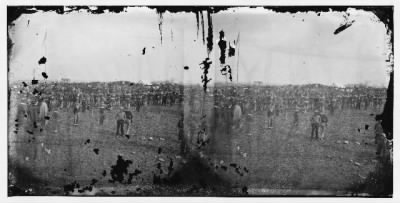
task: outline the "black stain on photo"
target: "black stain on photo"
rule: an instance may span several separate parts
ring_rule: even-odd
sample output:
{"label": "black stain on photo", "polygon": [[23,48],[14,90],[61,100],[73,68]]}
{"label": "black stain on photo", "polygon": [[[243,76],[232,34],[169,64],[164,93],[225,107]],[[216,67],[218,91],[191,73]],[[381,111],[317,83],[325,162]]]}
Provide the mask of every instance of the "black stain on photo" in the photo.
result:
{"label": "black stain on photo", "polygon": [[242,186],[242,193],[246,195],[248,195],[248,187],[244,186],[243,188]]}
{"label": "black stain on photo", "polygon": [[92,179],[91,182],[90,186],[91,185],[93,185],[97,183],[99,181],[96,179]]}
{"label": "black stain on photo", "polygon": [[205,93],[207,90],[207,84],[213,79],[208,79],[208,74],[210,67],[211,63],[212,64],[211,60],[210,62],[208,57],[201,63],[199,64],[203,66],[201,68],[203,71],[203,75],[201,77],[203,85],[203,89]]}
{"label": "black stain on photo", "polygon": [[79,188],[80,186],[78,182],[76,181],[73,182],[69,184],[64,185],[64,193],[65,195],[69,195],[70,193],[74,192],[74,190]]}
{"label": "black stain on photo", "polygon": [[118,155],[117,159],[116,164],[111,166],[111,170],[110,173],[112,180],[109,181],[112,182],[116,182],[123,183],[124,179],[124,175],[127,175],[128,173],[128,168],[132,163],[132,161],[130,160],[124,160],[122,156],[120,155]]}
{"label": "black stain on photo", "polygon": [[42,75],[44,79],[48,79],[48,76],[46,72],[42,72]]}
{"label": "black stain on photo", "polygon": [[226,56],[224,55],[226,55],[225,52],[226,54],[227,43],[225,39],[223,38],[225,38],[225,34],[223,30],[222,29],[219,33],[219,40],[218,45],[220,49],[220,55],[219,59],[221,64],[225,64],[225,60]]}
{"label": "black stain on photo", "polygon": [[99,153],[99,149],[97,148],[96,148],[94,149],[93,150],[96,155],[100,154]]}
{"label": "black stain on photo", "polygon": [[355,21],[353,20],[354,21],[346,22],[346,23],[339,26],[334,32],[335,36],[336,35],[340,33],[350,27]]}
{"label": "black stain on photo", "polygon": [[39,65],[46,64],[47,60],[47,58],[43,56],[43,57],[39,59],[38,63]]}

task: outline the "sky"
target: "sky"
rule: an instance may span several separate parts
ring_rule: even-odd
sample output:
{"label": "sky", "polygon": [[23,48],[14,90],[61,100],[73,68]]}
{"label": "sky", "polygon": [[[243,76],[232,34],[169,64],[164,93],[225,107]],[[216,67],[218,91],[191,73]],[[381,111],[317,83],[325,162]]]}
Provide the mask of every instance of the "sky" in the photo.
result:
{"label": "sky", "polygon": [[[40,12],[22,15],[8,31],[14,44],[10,61],[9,80],[29,80],[33,78],[42,79],[41,73],[45,71],[51,80],[57,80],[67,77],[73,81],[117,81],[124,80],[136,82],[168,81],[200,84],[202,72],[199,64],[208,56],[207,48],[202,39],[202,28],[197,29],[196,17],[194,13],[164,13],[161,27],[162,43],[159,26],[160,19],[156,11],[145,7],[130,7],[126,12],[118,13],[90,14],[84,11],[61,15],[54,12]],[[219,61],[220,51],[218,45],[219,33],[222,29],[225,33],[225,38],[229,43],[238,40],[235,57],[227,57],[226,64],[232,67],[233,82],[252,83],[259,81],[265,84],[299,84],[318,83],[330,85],[365,84],[376,86],[386,86],[389,80],[387,59],[389,54],[388,39],[386,28],[373,13],[351,9],[346,12],[322,12],[319,16],[313,12],[306,12],[293,14],[276,12],[261,8],[235,8],[212,14],[214,50],[209,54],[212,65],[208,77],[212,79],[211,84],[215,82],[229,82],[226,76],[220,73],[221,65]],[[350,27],[335,36],[334,31],[342,24],[351,21],[355,21]],[[206,38],[208,30],[207,16],[204,11],[204,30]],[[48,59],[45,65],[39,65],[38,60],[44,56]],[[189,70],[184,70],[183,66],[188,66]]]}

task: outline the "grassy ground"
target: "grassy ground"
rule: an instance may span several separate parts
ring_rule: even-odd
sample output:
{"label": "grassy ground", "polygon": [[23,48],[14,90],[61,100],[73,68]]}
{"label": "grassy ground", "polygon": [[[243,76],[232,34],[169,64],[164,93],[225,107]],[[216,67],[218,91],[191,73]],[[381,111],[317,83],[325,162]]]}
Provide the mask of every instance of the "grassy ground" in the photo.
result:
{"label": "grassy ground", "polygon": [[[189,158],[184,159],[179,156],[179,142],[177,136],[177,125],[180,110],[178,106],[171,107],[150,107],[139,113],[134,113],[133,126],[130,137],[115,137],[115,110],[106,113],[106,120],[103,126],[98,125],[98,113],[83,112],[78,126],[73,126],[72,112],[61,111],[59,120],[50,119],[48,127],[42,134],[37,128],[32,136],[24,130],[20,121],[18,133],[14,133],[15,121],[11,115],[9,122],[9,170],[16,179],[15,183],[22,192],[15,191],[11,194],[56,195],[64,195],[64,187],[75,181],[79,183],[79,188],[94,186],[92,190],[72,194],[123,195],[200,195],[222,196],[250,194],[255,195],[294,194],[307,195],[309,191],[318,191],[313,195],[324,194],[348,194],[348,188],[355,184],[363,182],[376,167],[373,129],[374,121],[371,111],[351,111],[337,112],[329,118],[329,125],[324,140],[310,140],[309,113],[302,113],[300,126],[296,129],[291,127],[293,114],[277,116],[273,129],[265,129],[265,115],[261,112],[244,121],[242,129],[233,130],[229,136],[222,127],[217,128],[217,143],[213,145],[214,151],[206,147],[195,152],[201,152],[201,163],[206,166],[186,166],[193,163]],[[123,160],[132,160],[122,182],[110,183],[112,166],[116,165],[118,155],[122,156]],[[192,180],[193,182],[185,181],[170,185],[162,179],[179,174],[186,180]],[[230,189],[218,189],[219,185],[212,186],[218,178],[229,183]],[[200,181],[207,178],[215,181],[208,184]],[[141,173],[132,176],[129,182],[129,173],[133,174],[136,169]],[[58,132],[54,133],[55,125],[59,126]],[[370,126],[368,130],[364,130],[366,124]],[[289,193],[281,193],[288,189]],[[347,145],[341,141],[348,141]],[[165,184],[153,184],[161,182]]]}

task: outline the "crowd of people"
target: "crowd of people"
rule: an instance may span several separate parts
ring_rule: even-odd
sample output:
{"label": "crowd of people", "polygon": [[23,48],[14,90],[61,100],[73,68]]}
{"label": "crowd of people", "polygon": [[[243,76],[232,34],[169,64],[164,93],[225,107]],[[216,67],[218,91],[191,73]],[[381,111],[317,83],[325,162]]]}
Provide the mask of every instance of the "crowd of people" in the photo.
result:
{"label": "crowd of people", "polygon": [[271,130],[274,126],[274,122],[275,118],[281,115],[287,120],[292,120],[292,127],[298,127],[303,113],[313,113],[310,119],[311,131],[312,137],[323,138],[328,121],[328,117],[333,115],[337,112],[352,110],[377,112],[381,111],[385,102],[385,95],[386,93],[384,88],[361,87],[342,88],[331,86],[313,85],[291,86],[292,85],[282,86],[259,87],[255,86],[227,86],[215,87],[210,95],[214,103],[214,116],[217,121],[219,117],[226,122],[236,117],[232,114],[240,107],[240,114],[247,115],[252,115],[262,113],[266,115],[266,128]]}
{"label": "crowd of people", "polygon": [[[208,106],[203,103],[212,103],[212,123],[209,129],[214,130],[217,126],[226,125],[228,132],[233,128],[240,128],[241,118],[261,113],[265,114],[266,119],[265,126],[266,130],[274,128],[275,118],[280,115],[291,122],[293,127],[298,127],[301,120],[304,120],[303,113],[311,113],[310,123],[311,139],[324,139],[329,117],[339,111],[354,110],[364,111],[368,110],[380,112],[385,102],[385,89],[360,86],[343,88],[332,86],[315,85],[253,86],[238,85],[234,86],[218,85],[211,87],[204,94],[201,86],[186,86],[168,83],[160,83],[148,85],[140,83],[119,82],[99,83],[67,83],[51,82],[28,86],[17,84],[14,92],[18,94],[19,105],[18,110],[18,116],[24,115],[31,121],[33,128],[45,129],[49,118],[58,119],[60,112],[64,111],[73,113],[73,125],[79,125],[79,114],[91,111],[98,112],[96,120],[102,126],[105,119],[105,112],[117,109],[116,118],[116,135],[123,136],[129,132],[132,121],[132,111],[140,112],[143,106],[180,106],[185,104],[190,106],[191,110],[190,114],[200,112]],[[179,139],[186,142],[183,138],[183,120],[178,125]]]}
{"label": "crowd of people", "polygon": [[[104,123],[106,111],[111,111],[117,109],[121,109],[123,113],[119,111],[116,115],[117,125],[116,135],[124,135],[129,132],[129,125],[132,121],[132,116],[131,109],[138,112],[146,105],[158,105],[169,106],[181,104],[183,100],[182,95],[183,86],[168,83],[166,84],[161,83],[159,84],[147,85],[140,83],[117,82],[105,83],[68,83],[50,82],[46,83],[41,83],[29,86],[26,83],[13,85],[13,93],[17,95],[18,106],[17,116],[21,117],[20,121],[27,117],[31,124],[30,133],[36,129],[40,129],[41,133],[45,128],[50,118],[57,120],[60,116],[60,112],[71,112],[73,115],[73,121],[72,125],[79,125],[81,114],[87,112],[96,112],[96,120],[101,126]],[[56,127],[55,132],[59,131]]]}

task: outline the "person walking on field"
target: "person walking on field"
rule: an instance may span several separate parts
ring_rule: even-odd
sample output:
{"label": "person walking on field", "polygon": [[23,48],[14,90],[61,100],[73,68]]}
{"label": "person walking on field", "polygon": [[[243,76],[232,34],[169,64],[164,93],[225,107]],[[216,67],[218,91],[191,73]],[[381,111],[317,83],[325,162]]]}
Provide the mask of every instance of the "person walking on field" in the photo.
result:
{"label": "person walking on field", "polygon": [[319,135],[318,129],[319,129],[321,122],[321,117],[318,110],[315,110],[315,111],[312,117],[311,118],[311,129],[312,127],[311,134],[311,139],[313,139],[315,134],[315,138],[318,139]]}

